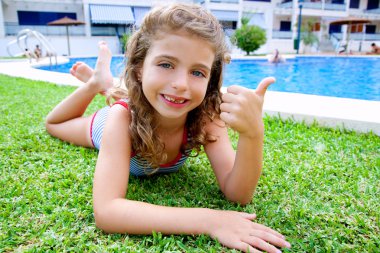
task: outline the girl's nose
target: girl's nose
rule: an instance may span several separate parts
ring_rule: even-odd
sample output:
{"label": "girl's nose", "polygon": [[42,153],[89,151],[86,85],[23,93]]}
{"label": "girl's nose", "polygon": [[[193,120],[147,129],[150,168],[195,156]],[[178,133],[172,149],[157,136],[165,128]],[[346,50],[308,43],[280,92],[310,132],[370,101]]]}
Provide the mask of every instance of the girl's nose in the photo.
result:
{"label": "girl's nose", "polygon": [[172,88],[173,88],[180,91],[187,90],[188,86],[188,81],[189,83],[188,76],[187,72],[183,71],[179,72],[178,72],[171,84]]}

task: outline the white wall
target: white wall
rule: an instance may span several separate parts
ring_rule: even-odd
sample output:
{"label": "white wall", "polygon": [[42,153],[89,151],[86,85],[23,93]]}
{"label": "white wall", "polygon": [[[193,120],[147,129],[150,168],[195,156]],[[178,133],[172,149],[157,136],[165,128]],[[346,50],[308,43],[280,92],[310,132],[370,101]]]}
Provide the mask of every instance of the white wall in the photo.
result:
{"label": "white wall", "polygon": [[0,1],[0,38],[6,37],[5,36],[5,30],[4,21],[3,8],[3,4],[1,0]]}
{"label": "white wall", "polygon": [[292,20],[292,16],[286,15],[276,15],[275,17],[274,15],[273,22],[273,29],[276,30],[280,30],[280,22],[283,21],[287,21],[291,22]]}
{"label": "white wall", "polygon": [[359,10],[363,10],[362,11],[367,9],[368,4],[368,0],[360,0],[359,5]]}
{"label": "white wall", "polygon": [[273,49],[278,49],[280,53],[294,53],[297,51],[293,49],[293,40],[287,39],[289,40],[279,39],[272,39],[271,41],[267,42],[267,53],[271,53],[275,50]]}

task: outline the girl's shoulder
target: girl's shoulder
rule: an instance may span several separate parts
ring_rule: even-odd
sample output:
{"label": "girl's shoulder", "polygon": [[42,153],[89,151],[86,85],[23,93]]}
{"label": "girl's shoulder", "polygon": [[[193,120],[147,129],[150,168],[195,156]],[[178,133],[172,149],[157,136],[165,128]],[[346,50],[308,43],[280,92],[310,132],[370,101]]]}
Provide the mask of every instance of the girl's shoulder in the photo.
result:
{"label": "girl's shoulder", "polygon": [[124,119],[127,120],[128,124],[131,122],[131,112],[130,108],[128,104],[128,100],[126,99],[120,99],[115,102],[109,107],[110,113],[111,114],[116,115],[115,119],[122,120]]}
{"label": "girl's shoulder", "polygon": [[212,120],[208,118],[206,118],[205,122],[206,122],[205,126],[205,130],[207,134],[214,135],[219,132],[224,130],[227,126],[225,122],[223,121],[218,117]]}
{"label": "girl's shoulder", "polygon": [[128,99],[121,99],[117,101],[111,106],[113,106],[117,104],[121,105],[122,106],[126,109],[129,110],[128,101]]}

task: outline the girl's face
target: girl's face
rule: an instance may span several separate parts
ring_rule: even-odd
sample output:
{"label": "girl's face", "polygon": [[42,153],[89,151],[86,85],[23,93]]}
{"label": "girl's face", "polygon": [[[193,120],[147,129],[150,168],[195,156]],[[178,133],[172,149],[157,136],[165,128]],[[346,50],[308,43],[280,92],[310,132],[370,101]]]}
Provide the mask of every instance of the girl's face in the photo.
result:
{"label": "girl's face", "polygon": [[152,44],[146,56],[140,75],[142,83],[143,93],[158,115],[160,120],[181,119],[185,120],[188,113],[201,104],[205,96],[215,55],[214,51],[210,44],[203,40],[183,32],[161,34],[160,38],[155,40]]}

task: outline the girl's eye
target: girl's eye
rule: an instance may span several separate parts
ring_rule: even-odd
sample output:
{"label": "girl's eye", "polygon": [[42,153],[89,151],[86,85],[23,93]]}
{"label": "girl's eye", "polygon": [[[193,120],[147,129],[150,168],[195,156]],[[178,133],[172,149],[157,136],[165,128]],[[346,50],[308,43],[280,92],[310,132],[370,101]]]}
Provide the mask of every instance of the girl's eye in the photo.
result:
{"label": "girl's eye", "polygon": [[200,77],[205,77],[205,76],[202,72],[198,71],[194,71],[191,73],[195,76]]}
{"label": "girl's eye", "polygon": [[172,68],[171,64],[167,63],[162,63],[160,64],[158,65],[164,68]]}

